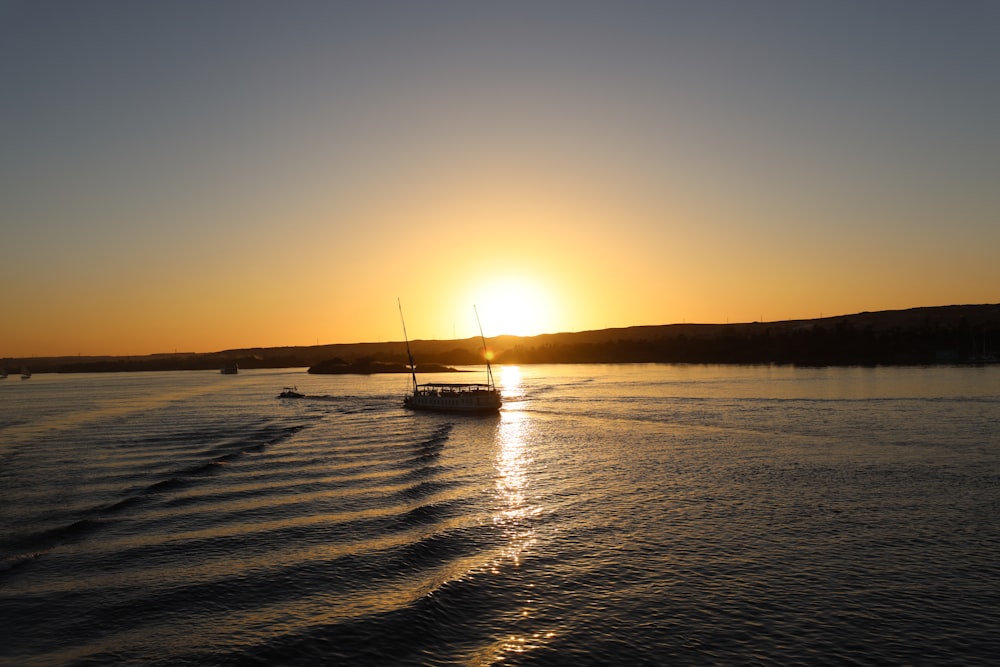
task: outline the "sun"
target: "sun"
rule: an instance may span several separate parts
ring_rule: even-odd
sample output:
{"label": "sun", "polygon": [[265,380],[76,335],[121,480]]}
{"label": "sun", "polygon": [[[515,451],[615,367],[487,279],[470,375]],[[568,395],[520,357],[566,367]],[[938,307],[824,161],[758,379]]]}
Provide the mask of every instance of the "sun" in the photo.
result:
{"label": "sun", "polygon": [[529,336],[552,332],[556,320],[551,301],[546,290],[538,284],[528,279],[519,277],[506,277],[483,285],[474,293],[474,298],[484,330],[488,336],[506,335]]}

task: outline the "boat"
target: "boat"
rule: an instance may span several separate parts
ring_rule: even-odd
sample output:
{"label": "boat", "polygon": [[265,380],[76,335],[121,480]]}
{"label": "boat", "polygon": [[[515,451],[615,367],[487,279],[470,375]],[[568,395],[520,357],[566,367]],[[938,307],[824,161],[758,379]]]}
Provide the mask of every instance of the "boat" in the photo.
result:
{"label": "boat", "polygon": [[291,398],[296,399],[305,397],[305,395],[297,391],[297,387],[284,387],[284,389],[276,398]]}
{"label": "boat", "polygon": [[2,368],[0,368],[0,379],[5,379],[9,376],[6,370]]}
{"label": "boat", "polygon": [[[982,352],[974,352],[965,358],[964,363],[968,364],[979,365],[998,363],[998,357],[989,351],[988,346],[988,332],[984,331],[982,348]],[[973,333],[972,342],[972,348],[975,349],[976,345],[975,336]]]}
{"label": "boat", "polygon": [[477,414],[486,414],[499,412],[502,403],[499,392],[493,384],[467,383],[426,383],[415,386],[412,394],[404,398],[404,406],[410,409]]}
{"label": "boat", "polygon": [[[418,384],[416,375],[414,361],[410,348],[400,303],[400,312],[412,380],[412,392],[403,399],[404,407],[415,410],[476,414],[498,413],[502,404],[500,393],[495,384],[486,349],[486,345],[480,324],[480,333],[483,344],[484,358],[486,365],[487,383],[430,383]],[[478,312],[476,312],[477,323],[479,323]]]}
{"label": "boat", "polygon": [[235,361],[230,361],[223,364],[220,369],[221,374],[238,374],[238,363]]}
{"label": "boat", "polygon": [[32,374],[30,370],[26,367],[24,367],[23,369],[22,367],[21,379],[23,380],[30,379]]}

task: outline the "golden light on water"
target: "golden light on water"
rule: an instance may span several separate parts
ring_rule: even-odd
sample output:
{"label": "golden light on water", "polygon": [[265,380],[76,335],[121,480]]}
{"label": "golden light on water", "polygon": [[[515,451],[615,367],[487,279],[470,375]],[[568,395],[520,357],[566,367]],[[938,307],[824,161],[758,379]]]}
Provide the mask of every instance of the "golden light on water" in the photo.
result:
{"label": "golden light on water", "polygon": [[[530,537],[531,527],[521,521],[530,515],[530,509],[524,498],[528,485],[527,466],[532,462],[526,444],[530,439],[532,424],[530,413],[519,410],[503,410],[501,414],[501,419],[497,433],[496,486],[499,503],[494,522],[508,528],[513,539],[512,546],[526,547],[526,537]],[[502,366],[500,376],[501,390],[504,398],[520,394],[521,375],[519,366]],[[521,549],[515,547],[512,551],[515,559]]]}
{"label": "golden light on water", "polygon": [[501,394],[505,401],[521,396],[521,371],[519,366],[508,366],[506,365],[501,368],[500,375]]}
{"label": "golden light on water", "polygon": [[[520,568],[525,555],[537,543],[533,519],[541,513],[541,507],[531,502],[531,466],[533,462],[530,444],[533,439],[534,422],[529,411],[505,408],[501,413],[496,435],[495,481],[496,507],[493,517],[493,524],[502,531],[506,540],[501,556],[493,563],[492,572],[497,575],[505,564]],[[489,650],[489,662],[502,661],[504,654],[522,653],[538,647],[555,636],[553,631],[536,631],[512,634],[497,641]],[[522,393],[520,368],[516,366],[503,366],[500,372],[500,383],[505,401]],[[517,611],[517,617],[528,622],[535,615],[536,595],[525,595],[525,605]],[[533,593],[534,584],[528,583],[527,588]]]}
{"label": "golden light on water", "polygon": [[526,467],[531,461],[525,446],[525,435],[530,426],[529,419],[524,412],[504,412],[501,416],[501,421],[498,432],[499,444],[495,465],[496,471],[496,491],[498,503],[492,522],[504,529],[509,539],[509,543],[505,553],[515,564],[519,562],[521,553],[533,543],[533,528],[525,520],[537,512],[537,508],[532,508],[526,501],[525,496],[528,485]]}

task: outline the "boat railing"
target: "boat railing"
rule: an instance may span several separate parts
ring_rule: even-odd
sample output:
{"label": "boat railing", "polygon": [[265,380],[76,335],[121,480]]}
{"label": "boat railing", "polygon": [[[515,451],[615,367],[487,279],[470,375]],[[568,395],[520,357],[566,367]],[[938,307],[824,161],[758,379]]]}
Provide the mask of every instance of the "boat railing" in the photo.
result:
{"label": "boat railing", "polygon": [[492,387],[487,384],[475,384],[439,383],[428,383],[418,385],[418,392],[437,393],[466,393],[489,392],[493,391]]}

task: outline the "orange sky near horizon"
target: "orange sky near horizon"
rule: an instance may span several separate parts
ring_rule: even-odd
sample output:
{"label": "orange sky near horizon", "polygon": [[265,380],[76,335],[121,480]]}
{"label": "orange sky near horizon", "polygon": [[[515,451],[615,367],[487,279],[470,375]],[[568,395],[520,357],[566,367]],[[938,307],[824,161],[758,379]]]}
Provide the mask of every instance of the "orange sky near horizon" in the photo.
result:
{"label": "orange sky near horizon", "polygon": [[477,336],[475,304],[486,336],[538,334],[651,324],[774,321],[923,306],[1000,302],[999,114],[1000,6],[967,2],[920,6],[848,2],[816,7],[781,3],[514,3],[466,5],[432,1],[378,4],[115,3],[85,8],[73,2],[0,4],[0,157],[0,280],[5,317],[0,332],[0,357],[110,355],[401,340],[397,296],[412,340]]}

